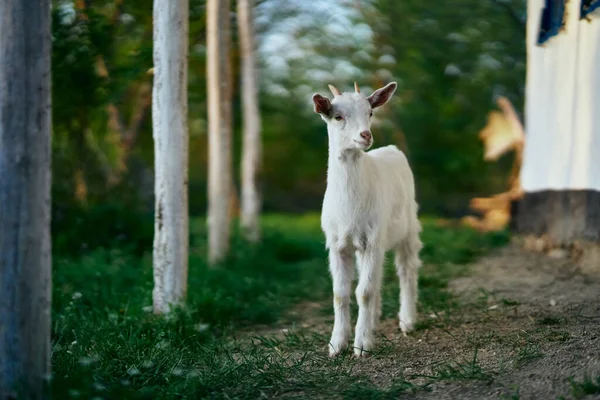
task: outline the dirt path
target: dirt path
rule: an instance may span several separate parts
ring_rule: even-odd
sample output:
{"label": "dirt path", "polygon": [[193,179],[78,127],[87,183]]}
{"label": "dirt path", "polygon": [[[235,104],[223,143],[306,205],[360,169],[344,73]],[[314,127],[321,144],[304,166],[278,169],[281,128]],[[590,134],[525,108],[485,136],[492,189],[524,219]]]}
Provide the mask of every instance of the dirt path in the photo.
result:
{"label": "dirt path", "polygon": [[[538,253],[526,252],[514,246],[510,246],[474,264],[469,276],[451,281],[450,289],[465,296],[482,289],[489,292],[487,316],[484,320],[468,322],[459,327],[475,336],[491,334],[492,338],[487,343],[483,343],[479,353],[482,368],[494,374],[493,379],[485,384],[456,383],[428,395],[417,397],[443,399],[498,398],[547,399],[584,397],[585,389],[570,383],[568,378],[573,377],[580,383],[585,377],[600,378],[600,276],[582,275],[574,265],[564,258],[554,258]],[[586,398],[600,398],[599,393]]]}
{"label": "dirt path", "polygon": [[[600,384],[583,387],[584,377],[600,380],[600,275],[583,275],[567,259],[524,251],[512,245],[495,252],[472,265],[467,276],[453,280],[449,286],[459,299],[455,307],[431,316],[423,315],[420,329],[405,339],[397,329],[397,320],[392,318],[382,321],[379,331],[382,346],[378,353],[355,364],[352,369],[357,376],[368,377],[370,382],[392,398],[439,399],[545,399],[600,398],[600,394],[585,394],[600,389]],[[287,329],[320,334],[327,338],[331,327],[331,316],[326,311],[328,304],[306,303],[290,314],[290,318],[282,327],[284,333]],[[571,384],[570,377],[579,383]]]}

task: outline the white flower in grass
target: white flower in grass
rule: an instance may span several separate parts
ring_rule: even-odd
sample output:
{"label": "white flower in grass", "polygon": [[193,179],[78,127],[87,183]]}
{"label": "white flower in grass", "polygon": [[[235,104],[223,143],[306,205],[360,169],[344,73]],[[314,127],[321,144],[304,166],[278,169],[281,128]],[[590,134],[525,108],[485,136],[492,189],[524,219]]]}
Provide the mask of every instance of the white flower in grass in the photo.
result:
{"label": "white flower in grass", "polygon": [[90,357],[83,357],[79,359],[79,364],[83,366],[87,366],[91,365],[94,361],[97,361],[94,358]]}
{"label": "white flower in grass", "polygon": [[82,293],[78,292],[76,292],[72,295],[72,299],[75,300],[80,299],[82,297]]}
{"label": "white flower in grass", "polygon": [[141,372],[136,367],[132,367],[128,369],[127,373],[131,376],[136,376],[141,374]]}
{"label": "white flower in grass", "polygon": [[459,43],[467,43],[470,41],[468,37],[463,34],[454,32],[450,33],[449,33],[446,38],[451,41],[453,41]]}
{"label": "white flower in grass", "polygon": [[150,306],[146,306],[142,308],[143,311],[147,313],[151,313],[153,310],[153,306],[149,305]]}
{"label": "white flower in grass", "polygon": [[172,374],[176,376],[180,376],[183,375],[184,371],[183,369],[179,368],[174,368],[171,372]]}
{"label": "white flower in grass", "polygon": [[127,25],[135,21],[135,17],[130,14],[124,13],[119,17],[121,23],[122,23],[125,25]]}
{"label": "white flower in grass", "polygon": [[153,362],[148,360],[149,361],[144,361],[141,366],[142,366],[142,368],[148,369],[153,367],[154,365],[154,363]]}
{"label": "white flower in grass", "polygon": [[448,76],[460,76],[462,73],[461,69],[456,65],[454,64],[451,64],[447,65],[444,71],[444,74]]}
{"label": "white flower in grass", "polygon": [[106,390],[106,386],[103,384],[99,382],[94,382],[92,386],[93,386],[94,390],[98,391],[102,391]]}
{"label": "white flower in grass", "polygon": [[187,375],[190,378],[194,378],[199,376],[200,375],[200,371],[196,369],[192,369],[194,370],[190,370]]}
{"label": "white flower in grass", "polygon": [[166,349],[170,346],[170,342],[167,340],[162,340],[162,341],[156,344],[156,348],[161,349]]}

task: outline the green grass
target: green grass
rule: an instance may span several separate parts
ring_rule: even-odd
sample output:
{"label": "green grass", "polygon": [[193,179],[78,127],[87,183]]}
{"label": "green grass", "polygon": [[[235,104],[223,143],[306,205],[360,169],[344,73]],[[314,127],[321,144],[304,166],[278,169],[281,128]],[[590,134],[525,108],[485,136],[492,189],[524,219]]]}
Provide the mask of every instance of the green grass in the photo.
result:
{"label": "green grass", "polygon": [[505,400],[518,400],[520,399],[519,388],[517,387],[515,388],[514,388],[512,392],[507,394],[504,394],[501,398]]}
{"label": "green grass", "polygon": [[[235,234],[231,256],[216,269],[207,268],[205,221],[198,219],[191,222],[188,305],[168,318],[156,317],[148,311],[151,304],[152,280],[151,257],[147,255],[140,257],[128,250],[98,249],[78,258],[54,258],[52,385],[54,398],[167,399],[200,399],[280,397],[328,398],[332,394],[346,398],[393,398],[403,391],[416,390],[411,383],[399,378],[384,390],[377,388],[368,375],[355,371],[357,361],[348,354],[332,360],[326,355],[326,336],[289,333],[282,338],[265,336],[252,338],[241,333],[258,324],[275,325],[290,307],[304,301],[329,301],[331,290],[323,239],[317,215],[300,216],[268,216],[263,219],[263,242],[256,246],[248,245]],[[494,247],[506,243],[507,234],[482,235],[465,228],[437,226],[434,220],[425,218],[424,223],[422,259],[425,263],[420,279],[421,313],[427,313],[456,310],[456,299],[445,289],[450,278],[466,272],[464,264]],[[384,314],[391,317],[397,312],[398,284],[393,266],[387,262],[384,288]],[[458,364],[442,367],[438,372],[443,375],[450,367],[477,380],[484,376],[475,366]]]}
{"label": "green grass", "polygon": [[577,399],[582,398],[588,395],[596,394],[600,394],[600,376],[597,376],[595,379],[587,375],[581,381],[570,378],[569,381],[571,386],[571,390],[573,397]]}
{"label": "green grass", "polygon": [[527,363],[542,357],[542,352],[541,352],[538,344],[528,342],[526,345],[518,349],[516,360],[518,366],[523,365]]}
{"label": "green grass", "polygon": [[547,315],[548,316],[544,316],[537,319],[536,322],[539,325],[559,325],[563,323],[564,321],[563,319],[555,316]]}
{"label": "green grass", "polygon": [[504,306],[517,306],[521,304],[520,302],[516,300],[503,298],[501,301]]}
{"label": "green grass", "polygon": [[434,366],[433,371],[433,376],[430,377],[435,381],[439,381],[441,380],[448,381],[473,380],[479,380],[486,381],[491,379],[491,376],[487,373],[484,370],[480,365],[478,358],[478,349],[477,346],[474,350],[472,358],[470,359],[449,362]]}

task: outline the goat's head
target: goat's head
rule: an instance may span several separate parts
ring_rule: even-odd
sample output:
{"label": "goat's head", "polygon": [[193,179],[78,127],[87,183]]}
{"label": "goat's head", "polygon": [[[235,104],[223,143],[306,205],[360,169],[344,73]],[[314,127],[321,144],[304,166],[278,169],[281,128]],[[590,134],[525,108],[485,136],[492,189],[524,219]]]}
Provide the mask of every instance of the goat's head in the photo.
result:
{"label": "goat's head", "polygon": [[338,89],[331,85],[329,87],[333,95],[333,100],[318,94],[313,94],[314,109],[328,125],[328,132],[330,138],[339,150],[354,149],[367,150],[373,143],[373,138],[370,130],[371,120],[374,109],[383,105],[391,98],[397,87],[397,82],[392,82],[377,90],[367,97],[362,94],[355,82],[355,92],[341,93]]}

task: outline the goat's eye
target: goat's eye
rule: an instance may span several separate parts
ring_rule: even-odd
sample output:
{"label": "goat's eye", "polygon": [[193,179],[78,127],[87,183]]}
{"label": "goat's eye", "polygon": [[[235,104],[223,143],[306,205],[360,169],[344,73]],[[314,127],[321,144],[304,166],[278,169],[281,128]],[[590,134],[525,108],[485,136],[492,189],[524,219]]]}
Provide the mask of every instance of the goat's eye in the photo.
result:
{"label": "goat's eye", "polygon": [[337,121],[341,121],[343,119],[342,116],[338,115],[336,115],[335,118]]}
{"label": "goat's eye", "polygon": [[369,116],[372,117],[373,116],[373,112],[372,109],[369,113]]}

